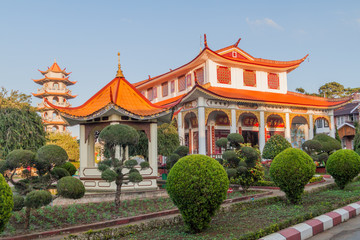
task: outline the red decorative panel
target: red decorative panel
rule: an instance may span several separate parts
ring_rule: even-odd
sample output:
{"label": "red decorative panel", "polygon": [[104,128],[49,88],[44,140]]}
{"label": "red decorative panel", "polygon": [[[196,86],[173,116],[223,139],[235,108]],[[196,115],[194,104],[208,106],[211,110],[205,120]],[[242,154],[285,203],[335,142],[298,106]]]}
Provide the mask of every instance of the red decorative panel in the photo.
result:
{"label": "red decorative panel", "polygon": [[185,78],[186,78],[185,82],[186,80],[186,86],[189,87],[193,84],[192,83],[191,74],[187,74]]}
{"label": "red decorative panel", "polygon": [[157,94],[157,87],[153,87],[153,99],[157,98],[158,97]]}
{"label": "red decorative panel", "polygon": [[268,73],[268,85],[269,89],[279,89],[279,75],[275,73]]}
{"label": "red decorative panel", "polygon": [[267,120],[267,126],[270,128],[282,128],[284,127],[284,123],[282,118],[278,116],[269,116]]}
{"label": "red decorative panel", "polygon": [[171,81],[171,93],[174,93],[175,91],[175,81]]}
{"label": "red decorative panel", "polygon": [[238,132],[240,134],[242,134],[242,128],[240,126]]}
{"label": "red decorative panel", "polygon": [[149,88],[148,90],[147,88],[147,96],[148,100],[152,101],[153,99],[153,88]]}
{"label": "red decorative panel", "polygon": [[242,124],[243,126],[252,127],[258,127],[259,125],[257,118],[253,116],[246,116],[248,117],[244,117],[242,120]]}
{"label": "red decorative panel", "polygon": [[162,83],[161,87],[162,85],[162,97],[164,97],[168,96],[168,82],[164,82],[166,83]]}
{"label": "red decorative panel", "polygon": [[219,114],[216,116],[215,123],[216,121],[216,125],[223,126],[230,126],[230,122],[228,116],[225,114]]}
{"label": "red decorative panel", "polygon": [[243,76],[244,82],[244,86],[247,86],[256,87],[256,75],[255,71],[248,70],[244,70]]}
{"label": "red decorative panel", "polygon": [[184,91],[186,88],[186,81],[185,76],[182,76],[178,78],[178,86],[179,92]]}
{"label": "red decorative panel", "polygon": [[190,117],[190,120],[192,128],[197,128],[198,126],[198,121],[196,117],[192,117],[191,119]]}
{"label": "red decorative panel", "polygon": [[225,54],[223,54],[223,56],[235,58],[242,59],[246,59],[245,57],[236,51],[233,51],[229,52]]}
{"label": "red decorative panel", "polygon": [[190,128],[189,130],[189,151],[191,155],[192,153],[192,132]]}
{"label": "red decorative panel", "polygon": [[283,128],[284,126],[284,122],[281,117],[275,116],[272,116],[268,117],[268,118],[266,123],[268,127],[273,128]]}
{"label": "red decorative panel", "polygon": [[217,77],[218,83],[227,84],[231,84],[231,71],[229,67],[219,66],[217,68]]}
{"label": "red decorative panel", "polygon": [[202,68],[195,70],[195,72],[196,78],[199,84],[204,84],[204,68]]}

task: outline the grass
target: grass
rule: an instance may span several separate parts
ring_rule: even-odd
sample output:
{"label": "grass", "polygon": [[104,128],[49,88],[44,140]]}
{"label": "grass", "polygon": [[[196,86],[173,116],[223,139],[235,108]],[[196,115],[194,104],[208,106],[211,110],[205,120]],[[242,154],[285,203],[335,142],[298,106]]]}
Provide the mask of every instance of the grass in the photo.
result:
{"label": "grass", "polygon": [[[158,198],[156,199],[141,199],[125,200],[121,202],[121,207],[117,210],[113,202],[107,202],[83,204],[73,204],[65,206],[48,206],[38,209],[33,209],[31,213],[31,219],[29,231],[24,229],[25,221],[25,208],[18,212],[14,212],[4,232],[0,234],[0,237],[8,236],[21,235],[33,232],[39,232],[54,229],[64,228],[79,225],[112,220],[120,218],[136,216],[143,214],[168,210],[176,208],[170,198]],[[246,194],[239,191],[235,191],[227,196],[232,199],[248,195],[259,193],[259,191],[248,191]]]}
{"label": "grass", "polygon": [[[209,228],[202,233],[194,234],[187,233],[184,225],[180,219],[172,222],[168,219],[151,225],[150,227],[142,226],[130,226],[114,229],[107,230],[107,236],[111,236],[115,239],[220,239],[224,240],[229,239],[257,239],[270,233],[325,213],[353,202],[360,200],[360,182],[355,182],[347,186],[345,190],[340,190],[336,187],[316,192],[305,194],[303,197],[303,203],[298,205],[290,205],[282,198],[271,198],[242,203],[234,204],[226,210],[222,209],[213,219]],[[91,234],[76,237],[70,239],[90,239]],[[95,232],[101,239],[105,231]]]}

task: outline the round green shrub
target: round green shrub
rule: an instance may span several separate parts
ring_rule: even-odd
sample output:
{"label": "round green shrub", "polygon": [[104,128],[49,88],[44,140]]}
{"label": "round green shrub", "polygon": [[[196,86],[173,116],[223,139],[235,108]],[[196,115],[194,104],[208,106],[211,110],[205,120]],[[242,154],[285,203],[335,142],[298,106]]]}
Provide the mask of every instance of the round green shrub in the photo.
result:
{"label": "round green shrub", "polygon": [[67,162],[63,164],[59,167],[66,169],[69,173],[71,177],[73,175],[75,174],[77,170],[75,166],[71,163],[69,162]]}
{"label": "round green shrub", "polygon": [[287,198],[291,203],[296,204],[300,202],[305,186],[309,181],[315,173],[315,165],[311,157],[300,149],[288,148],[283,151],[276,156],[273,161],[270,167],[270,175],[272,179],[279,188],[285,193]]}
{"label": "round green shrub", "polygon": [[339,189],[344,189],[345,185],[352,181],[353,178],[357,176],[360,172],[360,157],[357,153],[352,150],[342,149],[344,150],[339,150],[330,155],[327,161],[326,168],[327,172],[335,179],[335,183],[341,188]]}
{"label": "round green shrub", "polygon": [[85,192],[85,188],[81,181],[79,179],[69,176],[68,176],[59,180],[57,184],[57,190],[59,195],[66,198],[77,199],[78,199],[84,196]]}
{"label": "round green shrub", "polygon": [[186,146],[179,146],[174,152],[174,153],[180,155],[178,156],[183,157],[189,154],[189,148]]}
{"label": "round green shrub", "polygon": [[199,232],[208,227],[212,217],[219,208],[221,204],[226,197],[227,190],[229,186],[229,181],[226,173],[223,167],[215,160],[207,156],[196,154],[181,158],[173,167],[170,172],[167,179],[167,190],[171,199],[179,209],[186,225],[191,232]]}
{"label": "round green shrub", "polygon": [[228,150],[226,151],[222,154],[222,158],[225,160],[226,160],[230,167],[235,167],[239,164],[240,160],[236,152],[232,150]]}
{"label": "round green shrub", "polygon": [[263,150],[262,157],[265,159],[274,159],[279,153],[288,148],[291,148],[291,144],[283,137],[280,135],[275,135],[271,137],[266,143]]}
{"label": "round green shrub", "polygon": [[11,189],[5,180],[5,179],[1,173],[0,176],[0,234],[4,229],[11,216],[11,214],[13,207],[13,195]]}
{"label": "round green shrub", "polygon": [[37,162],[38,162],[49,165],[46,167],[49,168],[49,166],[59,166],[63,164],[68,160],[68,156],[65,150],[61,147],[57,145],[46,145],[42,147],[37,151]]}
{"label": "round green shrub", "polygon": [[320,142],[322,146],[321,151],[326,152],[330,155],[332,152],[337,150],[341,149],[341,143],[336,140],[336,139],[329,136],[325,134],[318,134],[312,139],[315,140],[316,140]]}
{"label": "round green shrub", "polygon": [[36,208],[36,209],[46,205],[50,204],[52,200],[52,196],[50,192],[45,190],[36,190],[27,194],[24,201],[24,205],[27,207],[32,208]]}
{"label": "round green shrub", "polygon": [[222,148],[226,149],[227,147],[228,139],[226,138],[221,138],[219,139],[215,142],[216,146]]}
{"label": "round green shrub", "polygon": [[24,205],[24,197],[23,197],[20,195],[13,195],[13,200],[14,204],[13,211],[19,211],[23,209]]}

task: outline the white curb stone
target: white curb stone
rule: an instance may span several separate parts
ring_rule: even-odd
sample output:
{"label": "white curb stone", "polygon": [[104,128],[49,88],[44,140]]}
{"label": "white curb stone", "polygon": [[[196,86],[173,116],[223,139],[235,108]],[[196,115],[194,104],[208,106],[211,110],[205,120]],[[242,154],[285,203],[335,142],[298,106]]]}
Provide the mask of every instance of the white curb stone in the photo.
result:
{"label": "white curb stone", "polygon": [[343,209],[337,209],[332,212],[335,212],[341,215],[341,222],[343,222],[349,219],[349,212],[347,210]]}
{"label": "white curb stone", "polygon": [[290,227],[293,228],[299,231],[301,235],[301,240],[303,240],[309,238],[313,236],[313,230],[312,226],[309,225],[305,223],[302,223],[298,224]]}
{"label": "white curb stone", "polygon": [[356,209],[356,215],[359,215],[360,213],[360,205],[356,203],[352,203],[354,204],[350,204],[347,206],[354,207],[352,208]]}
{"label": "white curb stone", "polygon": [[260,239],[261,240],[286,240],[286,238],[282,235],[278,233],[275,233],[268,235]]}
{"label": "white curb stone", "polygon": [[333,218],[330,217],[326,215],[323,215],[316,217],[313,219],[317,219],[321,221],[322,223],[323,221],[324,231],[332,227],[333,227]]}

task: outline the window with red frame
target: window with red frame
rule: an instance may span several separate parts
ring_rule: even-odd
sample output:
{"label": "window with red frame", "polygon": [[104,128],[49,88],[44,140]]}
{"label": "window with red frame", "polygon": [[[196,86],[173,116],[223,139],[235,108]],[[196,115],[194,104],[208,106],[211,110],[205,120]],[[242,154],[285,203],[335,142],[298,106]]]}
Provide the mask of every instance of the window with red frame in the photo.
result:
{"label": "window with red frame", "polygon": [[279,75],[275,73],[268,73],[268,88],[271,89],[279,89]]}
{"label": "window with red frame", "polygon": [[185,82],[186,80],[186,86],[189,87],[193,84],[192,83],[191,74],[187,74],[185,78],[186,78]]}
{"label": "window with red frame", "polygon": [[195,72],[196,78],[199,84],[204,84],[204,68],[202,68],[195,70]]}
{"label": "window with red frame", "polygon": [[175,81],[171,81],[171,93],[174,93],[175,91]]}
{"label": "window with red frame", "polygon": [[164,82],[166,83],[162,83],[161,87],[162,85],[162,97],[164,97],[168,96],[168,82]]}
{"label": "window with red frame", "polygon": [[244,86],[247,86],[256,87],[256,75],[255,71],[248,70],[244,70],[243,76]]}
{"label": "window with red frame", "polygon": [[178,79],[178,86],[179,92],[184,91],[186,88],[186,81],[185,76],[180,76]]}
{"label": "window with red frame", "polygon": [[157,94],[157,87],[153,87],[153,99],[156,99],[158,97]]}
{"label": "window with red frame", "polygon": [[154,99],[153,96],[153,88],[149,88],[148,90],[147,88],[147,97],[149,101],[152,101]]}
{"label": "window with red frame", "polygon": [[229,67],[219,66],[217,68],[217,81],[218,83],[227,84],[231,84],[231,71]]}

